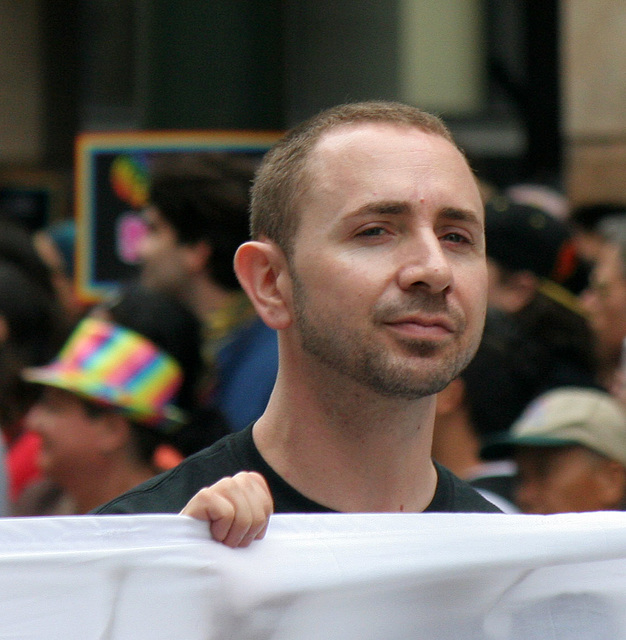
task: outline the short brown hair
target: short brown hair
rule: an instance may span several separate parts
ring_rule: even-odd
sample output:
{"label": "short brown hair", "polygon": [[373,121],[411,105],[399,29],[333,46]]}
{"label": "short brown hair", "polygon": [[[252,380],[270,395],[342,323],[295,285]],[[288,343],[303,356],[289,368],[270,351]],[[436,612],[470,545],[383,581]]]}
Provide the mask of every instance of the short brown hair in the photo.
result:
{"label": "short brown hair", "polygon": [[277,243],[289,257],[291,253],[299,222],[298,201],[308,185],[306,173],[307,160],[320,138],[327,132],[341,126],[360,123],[385,123],[415,128],[444,138],[456,146],[449,130],[439,118],[412,106],[395,102],[371,101],[341,105],[326,110],[290,130],[265,156],[256,176],[251,193],[251,236],[256,239],[264,236]]}

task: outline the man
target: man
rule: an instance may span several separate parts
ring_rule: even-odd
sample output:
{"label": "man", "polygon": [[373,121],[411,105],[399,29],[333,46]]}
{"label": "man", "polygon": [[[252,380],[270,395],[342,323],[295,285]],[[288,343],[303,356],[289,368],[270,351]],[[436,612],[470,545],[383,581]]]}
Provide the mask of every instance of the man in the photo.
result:
{"label": "man", "polygon": [[243,244],[236,253],[235,270],[260,317],[279,334],[279,373],[266,411],[252,427],[228,437],[182,463],[176,469],[98,509],[96,513],[179,512],[214,522],[214,492],[199,490],[242,470],[258,472],[268,483],[276,512],[341,512],[499,511],[470,487],[430,459],[436,394],[469,363],[479,344],[485,316],[487,280],[482,200],[469,165],[440,120],[409,106],[392,103],[362,103],[330,109],[291,131],[266,155],[253,186],[251,214],[252,241]]}
{"label": "man", "polygon": [[483,448],[483,457],[514,456],[518,467],[516,502],[524,513],[543,514],[623,509],[626,505],[626,416],[620,404],[605,392],[590,388],[565,387],[551,390],[533,401],[505,437]]}
{"label": "man", "polygon": [[242,159],[213,156],[192,157],[184,154],[176,157],[166,157],[155,169],[150,192],[150,204],[144,213],[148,231],[140,244],[141,281],[144,285],[170,293],[189,306],[203,324],[205,331],[203,353],[206,366],[205,382],[201,400],[203,404],[218,407],[234,431],[242,429],[263,412],[272,389],[278,365],[276,333],[259,319],[248,299],[241,290],[233,269],[233,257],[238,246],[248,238],[248,194],[252,171]]}

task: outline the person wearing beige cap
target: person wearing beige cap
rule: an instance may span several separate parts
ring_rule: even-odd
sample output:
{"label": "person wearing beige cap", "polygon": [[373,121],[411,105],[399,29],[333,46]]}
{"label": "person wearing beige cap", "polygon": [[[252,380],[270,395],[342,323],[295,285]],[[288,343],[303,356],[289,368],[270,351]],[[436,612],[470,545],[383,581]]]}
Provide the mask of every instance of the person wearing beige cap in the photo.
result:
{"label": "person wearing beige cap", "polygon": [[626,414],[620,404],[606,392],[592,388],[562,387],[547,392],[532,402],[504,437],[485,446],[480,454],[487,459],[509,455],[513,456],[518,466],[518,478],[515,497],[518,506],[524,513],[543,514],[623,509],[626,503]]}

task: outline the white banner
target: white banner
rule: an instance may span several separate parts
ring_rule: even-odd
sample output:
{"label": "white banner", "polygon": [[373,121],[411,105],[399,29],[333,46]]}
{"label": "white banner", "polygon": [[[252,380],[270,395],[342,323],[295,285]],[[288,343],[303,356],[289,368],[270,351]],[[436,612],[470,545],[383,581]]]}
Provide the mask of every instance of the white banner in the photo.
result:
{"label": "white banner", "polygon": [[205,525],[189,518],[168,515],[0,519],[0,638],[56,640],[229,640],[395,639],[460,640],[626,640],[626,513],[597,513],[550,516],[467,514],[274,515],[266,538],[246,549],[232,550],[210,540]]}

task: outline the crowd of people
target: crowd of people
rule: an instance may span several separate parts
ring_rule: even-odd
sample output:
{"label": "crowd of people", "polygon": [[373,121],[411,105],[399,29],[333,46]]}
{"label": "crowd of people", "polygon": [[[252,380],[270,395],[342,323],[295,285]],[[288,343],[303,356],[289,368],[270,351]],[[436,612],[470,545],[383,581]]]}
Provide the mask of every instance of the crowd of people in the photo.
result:
{"label": "crowd of people", "polygon": [[153,168],[137,282],[121,283],[117,296],[87,308],[73,292],[71,220],[55,226],[34,232],[4,222],[0,247],[0,424],[3,433],[1,515],[181,512],[214,522],[214,536],[234,545],[262,536],[269,511],[463,511],[551,513],[625,508],[626,497],[626,203],[588,203],[554,211],[528,197],[529,190],[482,188],[442,121],[413,107],[392,103],[359,103],[330,109],[288,133],[256,167],[236,156],[165,154]]}

